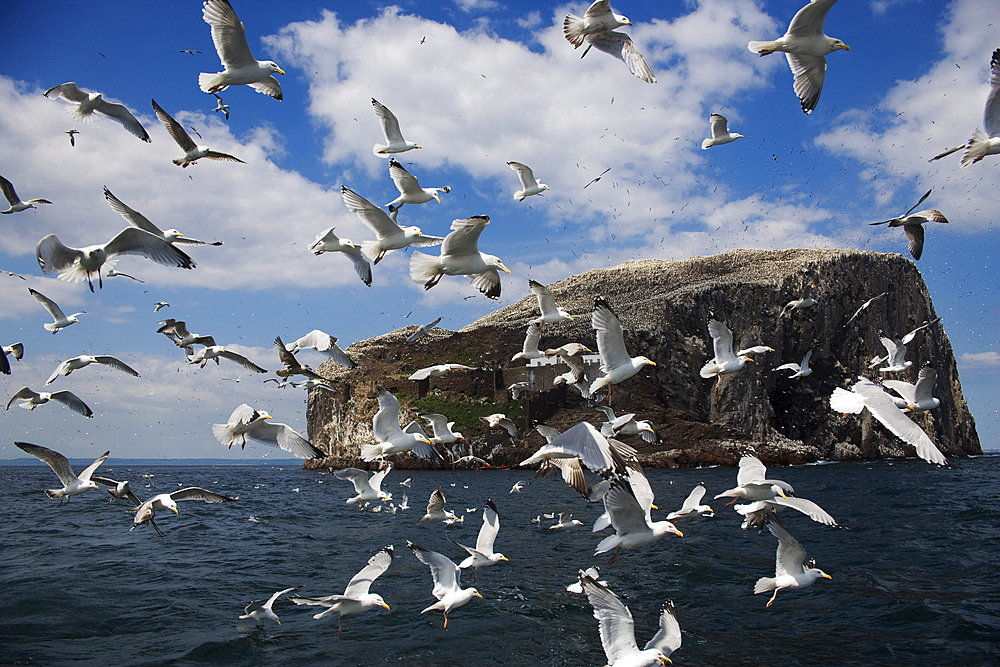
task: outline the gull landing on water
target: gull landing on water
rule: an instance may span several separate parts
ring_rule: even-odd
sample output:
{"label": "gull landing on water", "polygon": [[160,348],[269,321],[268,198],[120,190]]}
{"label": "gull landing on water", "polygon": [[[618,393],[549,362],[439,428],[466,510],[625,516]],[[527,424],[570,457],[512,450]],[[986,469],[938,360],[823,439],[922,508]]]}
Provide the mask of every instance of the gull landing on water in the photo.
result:
{"label": "gull landing on water", "polygon": [[272,606],[279,597],[296,589],[301,588],[301,586],[294,586],[274,593],[266,602],[262,603],[258,600],[252,601],[244,608],[244,614],[238,617],[240,619],[247,619],[252,618],[259,624],[268,619],[275,621],[278,625],[282,625],[279,619],[272,609]]}
{"label": "gull landing on water", "polygon": [[[328,608],[312,617],[319,621],[332,613],[338,613],[338,636],[342,635],[341,619],[345,616],[352,616],[379,607],[389,610],[389,606],[380,595],[370,593],[370,585],[390,567],[394,556],[393,545],[388,545],[369,559],[367,565],[352,578],[341,596],[336,594],[318,598],[294,597],[290,599],[297,605],[319,606]],[[350,618],[348,618],[348,627],[350,627]]]}

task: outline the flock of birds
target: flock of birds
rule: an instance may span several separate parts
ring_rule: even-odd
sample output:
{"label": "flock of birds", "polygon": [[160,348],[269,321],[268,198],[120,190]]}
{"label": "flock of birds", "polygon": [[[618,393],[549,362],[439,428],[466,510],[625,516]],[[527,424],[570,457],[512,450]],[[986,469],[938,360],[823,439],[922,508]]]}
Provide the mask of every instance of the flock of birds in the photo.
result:
{"label": "flock of birds", "polygon": [[[595,548],[595,555],[645,547],[669,534],[683,536],[672,521],[714,513],[703,501],[705,486],[695,487],[680,509],[655,522],[653,495],[633,448],[616,438],[631,435],[656,443],[655,426],[630,414],[617,416],[609,406],[599,406],[606,418],[599,428],[582,421],[561,433],[541,423],[537,428],[547,443],[521,464],[558,474],[587,501],[603,503],[606,511],[594,529],[614,528]],[[455,220],[447,237],[431,236],[396,221],[401,207],[441,200],[449,186],[425,188],[393,156],[422,147],[404,138],[397,117],[376,99],[371,100],[385,137],[372,148],[375,156],[389,159],[389,174],[401,194],[382,208],[343,186],[342,201],[376,237],[358,244],[337,236],[332,227],[318,235],[309,249],[314,253],[340,252],[349,258],[362,282],[372,285],[372,267],[395,249],[440,246],[439,255],[412,252],[409,276],[429,290],[445,276],[466,275],[477,289],[491,299],[501,296],[500,273],[511,273],[499,258],[479,251],[479,237],[491,220],[485,215]],[[590,401],[612,400],[614,387],[657,362],[628,352],[620,322],[606,299],[597,296],[590,316],[601,366],[598,376],[589,378],[585,356],[594,352],[581,342],[542,351],[538,346],[545,326],[572,318],[544,285],[530,280],[541,315],[529,323],[522,348],[513,361],[556,357],[570,369],[554,380],[574,386]],[[39,240],[36,255],[41,270],[70,282],[87,282],[91,292],[114,272],[117,256],[139,255],[168,266],[194,270],[195,262],[179,245],[222,245],[190,238],[175,229],[162,230],[105,188],[106,201],[129,225],[106,243],[77,248],[65,245],[52,233]],[[779,510],[791,508],[825,525],[839,524],[815,503],[796,496],[788,483],[766,478],[764,465],[750,453],[741,459],[736,487],[715,496],[732,498],[747,527],[767,528],[778,541],[775,576],[760,578],[753,593],[773,592],[768,607],[781,590],[803,588],[828,575],[805,560],[806,552],[777,519]],[[387,458],[410,452],[424,458],[441,458],[441,450],[464,439],[444,414],[425,414],[404,428],[400,423],[400,402],[390,391],[380,387],[372,431],[375,442],[362,447],[359,458],[382,466],[374,475],[359,469],[336,470],[336,477],[353,483],[357,495],[345,501],[366,510],[392,499],[381,487],[392,467]],[[833,409],[846,414],[867,411],[926,460],[945,466],[947,459],[908,414],[935,409],[941,402],[932,395],[936,372],[925,365],[915,384],[889,379],[876,383],[862,377],[848,390],[838,388],[828,400]],[[573,588],[584,593],[595,609],[609,666],[665,664],[682,641],[673,603],[663,605],[657,633],[641,651],[635,640],[631,613],[594,570],[582,571]],[[280,101],[279,65],[252,57],[243,26],[228,0],[204,0],[203,13],[224,70],[199,75],[199,87],[219,100],[215,110],[230,114],[219,93],[231,86],[247,85]],[[822,33],[825,16],[837,0],[811,0],[792,20],[785,35],[773,41],[749,42],[749,50],[763,55],[784,51],[794,76],[794,89],[805,114],[814,110],[824,82],[827,54],[850,47]],[[16,446],[50,466],[63,486],[45,491],[62,502],[104,484],[113,498],[133,504],[133,528],[148,524],[162,535],[154,514],[162,509],[176,513],[182,499],[224,504],[238,500],[194,486],[140,500],[128,483],[94,475],[108,451],[77,475],[62,454],[45,447],[17,441]],[[496,504],[487,500],[476,547],[454,543],[468,555],[461,563],[409,541],[406,546],[431,570],[434,602],[423,611],[440,610],[447,629],[449,613],[482,595],[473,587],[461,588],[461,572],[496,565],[508,559],[494,549],[500,525]],[[656,77],[630,37],[616,29],[632,22],[611,10],[608,0],[597,0],[582,17],[566,15],[564,36],[575,47],[596,48],[624,61],[632,74],[652,84]],[[302,459],[325,455],[289,425],[274,422],[268,413],[244,404],[211,430],[221,444],[246,446],[248,439],[274,446]],[[369,587],[392,564],[394,549],[390,545],[377,552],[339,595],[291,598],[294,604],[325,607],[315,618],[337,613],[342,619],[388,604]],[[274,341],[283,367],[270,382],[330,390],[329,381],[298,360],[299,350],[314,350],[350,369],[357,365],[329,334],[316,330],[288,345],[278,338]],[[128,108],[67,82],[47,90],[44,96],[69,101],[74,117],[85,121],[96,113],[114,120],[146,143],[150,136]],[[245,356],[216,343],[214,336],[190,333],[184,321],[166,319],[158,329],[198,365],[226,360],[258,374],[269,372]],[[949,149],[933,160],[965,148],[962,168],[1000,150],[1000,48],[993,55],[984,126],[964,145]],[[773,349],[763,345],[737,351],[727,324],[713,318],[708,324],[714,353],[699,374],[721,380]],[[153,110],[184,154],[172,161],[183,168],[202,158],[240,163],[241,159],[200,145],[153,99]],[[915,260],[922,256],[924,222],[949,222],[938,210],[912,212],[930,196],[930,191],[903,215],[876,224],[903,227]],[[7,401],[31,410],[54,400],[85,416],[95,414],[80,397],[69,391],[37,392],[24,386]],[[871,363],[882,375],[910,370],[905,348],[930,322],[901,337],[882,336],[886,353]],[[139,376],[127,363],[110,355],[80,355],[61,362],[44,384],[94,364]],[[30,287],[29,292],[53,317],[43,327],[54,334],[77,322],[84,311],[67,316],[54,301]],[[519,201],[550,189],[525,164],[509,161],[521,187],[512,196]],[[265,602],[252,601],[241,618],[279,621],[272,605],[298,587],[279,590]],[[729,131],[725,117],[713,113],[704,149],[732,142],[743,136]],[[421,521],[459,522],[438,486]],[[40,198],[21,200],[10,181],[0,176],[9,214],[53,202]],[[811,374],[809,349],[801,360],[776,366],[799,381]],[[413,381],[471,369],[459,364],[443,364],[414,372]],[[498,413],[484,419],[487,428],[501,428],[517,439],[515,423]],[[2,347],[0,371],[11,374],[8,356],[21,360],[23,344]],[[564,530],[582,524],[565,511],[551,529]],[[807,296],[787,304],[786,311],[812,307],[816,302]],[[419,341],[441,318],[416,329],[406,343]],[[862,304],[848,324],[885,295],[881,293]],[[532,391],[530,386],[511,386],[512,393]]]}

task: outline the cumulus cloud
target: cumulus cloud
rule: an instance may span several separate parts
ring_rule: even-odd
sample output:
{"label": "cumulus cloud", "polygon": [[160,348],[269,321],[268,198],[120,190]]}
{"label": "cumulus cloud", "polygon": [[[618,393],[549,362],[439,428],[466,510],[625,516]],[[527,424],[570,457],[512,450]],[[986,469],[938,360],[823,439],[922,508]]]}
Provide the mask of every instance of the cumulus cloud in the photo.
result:
{"label": "cumulus cloud", "polygon": [[960,355],[959,361],[963,366],[974,367],[984,367],[994,369],[1000,369],[1000,352],[990,351],[977,353],[964,353]]}

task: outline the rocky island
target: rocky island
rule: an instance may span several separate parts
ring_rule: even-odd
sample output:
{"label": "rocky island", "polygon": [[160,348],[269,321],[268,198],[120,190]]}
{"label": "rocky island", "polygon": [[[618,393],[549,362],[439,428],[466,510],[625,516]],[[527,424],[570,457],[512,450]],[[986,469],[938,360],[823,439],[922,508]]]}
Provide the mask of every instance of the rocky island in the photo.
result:
{"label": "rocky island", "polygon": [[[620,437],[639,450],[642,465],[657,467],[732,465],[751,447],[769,465],[913,456],[913,451],[865,412],[846,417],[831,410],[828,400],[835,387],[849,387],[861,374],[875,381],[889,377],[915,383],[918,370],[927,363],[937,371],[938,408],[911,416],[947,456],[982,453],[973,418],[963,397],[954,355],[942,322],[934,322],[915,336],[906,355],[914,364],[905,371],[884,374],[868,366],[874,357],[885,353],[879,333],[899,337],[937,317],[917,265],[900,255],[851,250],[795,249],[769,251],[739,249],[712,256],[675,261],[634,260],[610,269],[593,270],[548,285],[558,301],[575,319],[542,326],[541,350],[577,341],[598,350],[589,320],[596,295],[604,296],[620,319],[630,355],[643,354],[657,363],[614,388],[609,403],[617,414],[631,413],[652,423],[660,442],[648,443],[636,435]],[[347,350],[359,367],[351,370],[327,362],[318,369],[338,390],[311,389],[306,413],[311,442],[328,456],[305,462],[308,467],[360,465],[360,446],[372,443],[371,419],[377,408],[376,387],[385,387],[401,400],[403,425],[421,413],[444,413],[465,439],[446,447],[445,459],[436,464],[409,454],[393,457],[398,468],[449,467],[455,458],[473,456],[495,466],[516,464],[545,442],[532,426],[541,422],[562,430],[584,419],[598,426],[606,418],[577,389],[552,381],[566,366],[530,365],[510,358],[521,349],[528,323],[539,315],[536,297],[526,290],[526,297],[455,332],[437,328],[415,343],[405,344],[413,326],[354,343]],[[714,317],[731,328],[736,348],[771,347],[736,373],[705,380],[698,371],[714,354],[706,323]],[[407,379],[417,369],[448,362],[474,367],[419,381]],[[782,364],[799,360],[811,349],[811,375],[790,380],[790,372],[771,370]],[[488,429],[481,418],[496,412],[507,414],[520,430],[516,439],[502,429]],[[861,304],[882,292],[888,293],[847,323]],[[528,384],[515,400],[507,387],[520,381]],[[518,282],[508,282],[504,289],[517,290]]]}

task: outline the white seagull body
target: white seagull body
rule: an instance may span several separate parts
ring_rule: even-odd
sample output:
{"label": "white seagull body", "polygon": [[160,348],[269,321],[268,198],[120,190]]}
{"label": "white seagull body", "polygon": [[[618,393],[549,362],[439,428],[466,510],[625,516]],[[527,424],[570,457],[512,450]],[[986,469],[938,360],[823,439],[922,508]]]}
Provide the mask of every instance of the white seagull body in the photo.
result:
{"label": "white seagull body", "polygon": [[53,204],[49,200],[38,198],[30,199],[26,201],[22,201],[18,196],[11,182],[2,176],[0,176],[0,188],[8,202],[9,206],[6,210],[0,211],[3,214],[11,214],[32,208],[36,208],[34,204]]}
{"label": "white seagull body", "polygon": [[513,193],[513,198],[519,201],[523,201],[528,196],[540,194],[546,190],[550,190],[551,188],[534,177],[532,170],[528,166],[518,162],[509,161],[507,163],[517,174],[521,184],[521,189]]}
{"label": "white seagull body", "polygon": [[540,316],[531,321],[539,324],[543,324],[549,322],[572,321],[573,319],[569,312],[556,304],[554,295],[547,287],[533,280],[528,280],[529,287],[536,298],[539,306]]}
{"label": "white seagull body", "polygon": [[437,486],[431,494],[428,501],[425,514],[417,521],[418,525],[430,520],[437,520],[447,522],[456,520],[456,515],[452,512],[444,508],[446,500],[441,486]]}
{"label": "white seagull body", "polygon": [[648,515],[648,509],[643,509],[630,485],[617,481],[612,483],[604,497],[605,507],[616,533],[603,539],[596,548],[595,556],[613,549],[617,550],[633,548],[651,543],[670,533],[683,538],[683,534],[669,520],[651,521]]}
{"label": "white seagull body", "polygon": [[193,141],[185,129],[152,98],[152,106],[157,117],[165,126],[169,134],[184,152],[184,156],[171,160],[174,164],[185,168],[199,159],[204,158],[242,163],[245,162],[234,156],[210,149],[208,146],[198,145]]}
{"label": "white seagull body", "polygon": [[405,343],[413,343],[429,334],[430,330],[436,326],[441,322],[442,318],[438,317],[433,321],[423,325],[418,326],[416,330],[405,339]]}
{"label": "white seagull body", "polygon": [[338,339],[320,330],[313,330],[285,347],[290,352],[305,349],[312,349],[325,355],[339,365],[352,369],[356,368],[357,364],[337,345]]}
{"label": "white seagull body", "polygon": [[940,406],[940,400],[932,395],[933,389],[937,379],[937,373],[933,368],[926,366],[920,369],[917,382],[913,384],[904,381],[892,380],[884,380],[883,385],[893,390],[900,396],[901,400],[893,399],[896,406],[905,411],[918,412],[931,410]]}
{"label": "white seagull body", "polygon": [[425,290],[434,287],[444,275],[468,275],[474,287],[491,299],[498,299],[501,293],[500,270],[509,275],[511,273],[498,257],[480,252],[478,248],[479,236],[489,223],[489,216],[475,216],[471,218],[454,220],[451,226],[452,231],[444,240],[438,257],[415,251],[411,257],[409,270],[412,281],[424,283]]}
{"label": "white seagull body", "polygon": [[220,357],[235,362],[248,369],[258,373],[267,373],[267,370],[255,364],[246,357],[235,352],[228,350],[224,346],[214,345],[209,345],[194,353],[190,353],[192,348],[187,348],[189,355],[187,358],[189,364],[200,364],[203,369],[208,361],[214,359],[218,365]]}
{"label": "white seagull body", "polygon": [[773,41],[751,41],[748,45],[749,50],[762,56],[779,51],[785,52],[788,63],[794,77],[793,87],[803,110],[807,114],[813,111],[821,94],[827,65],[825,55],[838,50],[851,50],[841,40],[829,37],[823,33],[825,17],[837,0],[812,0],[796,13],[784,35]]}
{"label": "white seagull body", "polygon": [[92,364],[97,364],[106,365],[129,374],[138,378],[139,373],[120,360],[112,356],[104,355],[81,355],[68,359],[62,362],[46,381],[46,385],[51,384],[59,375],[67,376],[75,370],[80,369]]}
{"label": "white seagull body", "polygon": [[126,130],[147,143],[151,141],[147,132],[131,112],[124,105],[105,101],[100,93],[88,93],[80,90],[74,82],[68,82],[49,89],[43,94],[47,97],[63,99],[77,106],[69,107],[70,113],[77,119],[84,122],[91,122],[95,112],[105,116],[121,124]]}
{"label": "white seagull body", "polygon": [[411,451],[422,458],[436,458],[436,453],[430,441],[421,433],[406,432],[399,426],[400,406],[398,399],[386,389],[379,387],[378,392],[379,408],[372,419],[372,433],[378,444],[362,445],[361,454],[364,461],[371,461],[399,453]]}
{"label": "white seagull body", "polygon": [[655,76],[639,50],[626,34],[615,31],[615,28],[632,24],[627,17],[612,13],[609,0],[597,0],[588,9],[583,18],[570,14],[566,15],[563,26],[564,37],[577,48],[587,42],[587,48],[581,57],[585,56],[592,46],[625,62],[632,74],[647,83],[656,83]]}
{"label": "white seagull body", "polygon": [[272,418],[267,412],[255,410],[247,404],[241,404],[234,411],[226,424],[213,424],[212,429],[213,434],[221,444],[231,448],[233,444],[239,443],[244,449],[248,438],[288,452],[299,458],[320,458],[325,455],[286,424],[269,422]]}
{"label": "white seagull body", "polygon": [[444,629],[448,628],[448,615],[450,611],[466,604],[474,597],[483,598],[473,586],[462,590],[459,583],[460,571],[453,561],[441,554],[424,548],[411,542],[407,541],[407,545],[418,559],[430,568],[434,585],[431,593],[439,601],[424,609],[421,613],[433,610],[442,610],[444,620]]}
{"label": "white seagull body", "polygon": [[13,443],[22,450],[46,463],[55,473],[64,487],[57,489],[46,489],[45,493],[51,498],[65,498],[64,502],[68,502],[69,497],[81,494],[90,489],[99,488],[97,484],[90,479],[95,470],[108,458],[109,452],[106,452],[81,472],[79,476],[73,473],[72,469],[66,457],[58,452],[45,447],[22,442]]}
{"label": "white seagull body", "polygon": [[447,420],[446,415],[435,413],[425,413],[420,415],[420,418],[431,427],[434,435],[430,440],[433,444],[450,444],[465,438],[461,433],[453,430],[455,422]]}
{"label": "white seagull body", "polygon": [[475,549],[455,542],[470,555],[459,564],[460,569],[473,569],[473,579],[475,583],[478,568],[492,566],[502,561],[509,561],[502,553],[494,552],[494,544],[500,527],[497,509],[492,500],[487,500],[486,507],[483,512],[483,522],[478,535]]}
{"label": "white seagull body", "polygon": [[367,240],[362,242],[361,249],[364,254],[373,264],[377,264],[388,252],[410,246],[425,247],[440,245],[445,238],[425,235],[418,226],[401,226],[395,222],[399,206],[389,206],[390,213],[386,214],[383,210],[346,187],[342,187],[342,197],[345,204],[377,236],[376,240]]}
{"label": "white seagull body", "polygon": [[80,314],[85,314],[85,311],[81,311],[68,316],[65,315],[60,307],[55,302],[39,292],[29,287],[28,291],[35,299],[43,305],[53,318],[53,322],[43,324],[43,328],[55,334],[61,329],[66,327],[74,323],[79,323],[77,316]]}
{"label": "white seagull body", "polygon": [[354,243],[350,239],[338,237],[335,233],[335,227],[331,227],[318,235],[309,247],[310,251],[316,255],[320,255],[326,252],[341,252],[351,260],[357,274],[366,285],[370,286],[372,282],[372,269],[369,261],[362,251],[362,246]]}
{"label": "white seagull body", "polygon": [[441,203],[439,192],[449,193],[451,188],[447,186],[434,188],[422,188],[417,179],[413,176],[394,158],[390,158],[389,173],[401,195],[391,202],[387,206],[394,204],[421,204],[433,200]]}
{"label": "white seagull body", "polygon": [[591,319],[591,327],[597,331],[596,336],[601,362],[602,376],[597,378],[590,386],[591,396],[607,385],[617,384],[635,375],[646,365],[656,366],[655,362],[644,356],[630,357],[625,345],[623,331],[619,320],[604,297],[596,297]]}
{"label": "white seagull body", "polygon": [[422,147],[413,142],[407,141],[403,138],[397,117],[386,107],[372,97],[372,103],[376,114],[379,118],[386,143],[373,145],[373,152],[377,157],[388,158],[393,154],[405,152],[414,149],[421,149]]}
{"label": "white seagull body", "polygon": [[708,324],[709,332],[713,340],[714,357],[705,364],[699,372],[702,378],[716,377],[735,372],[743,368],[746,363],[753,359],[745,355],[738,355],[734,352],[732,332],[723,322],[713,319]]}
{"label": "white seagull body", "polygon": [[280,596],[302,587],[300,586],[295,586],[275,592],[266,602],[252,601],[245,607],[244,614],[237,617],[240,619],[253,619],[259,624],[268,619],[272,620],[279,625],[281,624],[279,618],[272,610],[273,605]]}
{"label": "white seagull body", "polygon": [[537,359],[546,356],[538,347],[541,337],[541,330],[540,326],[536,321],[532,321],[527,328],[524,341],[522,347],[522,351],[514,355],[510,361]]}
{"label": "white seagull body", "polygon": [[293,597],[291,601],[298,605],[321,606],[328,608],[312,617],[318,620],[334,613],[338,613],[338,634],[340,630],[340,620],[345,616],[351,616],[365,612],[378,607],[389,610],[389,606],[380,595],[370,593],[370,585],[390,567],[394,556],[394,549],[390,544],[371,557],[365,567],[352,578],[341,595],[333,595],[317,598]]}
{"label": "white seagull body", "polygon": [[392,496],[380,488],[386,476],[391,472],[392,468],[391,464],[384,469],[369,475],[367,471],[354,468],[347,468],[335,471],[333,475],[339,479],[350,481],[353,485],[357,495],[345,501],[348,505],[362,502],[390,500]]}
{"label": "white seagull body", "polygon": [[279,100],[283,98],[280,83],[271,75],[275,73],[286,74],[274,61],[259,61],[254,58],[247,41],[244,27],[228,0],[205,0],[203,7],[203,20],[210,25],[213,42],[224,69],[218,73],[200,73],[199,78],[199,86],[202,91],[208,93],[218,93],[232,85],[248,84],[257,91]]}
{"label": "white seagull body", "polygon": [[769,520],[768,525],[770,532],[779,540],[776,555],[775,577],[762,577],[755,583],[754,594],[762,593],[773,590],[773,594],[766,606],[770,607],[774,602],[779,591],[787,589],[798,589],[808,587],[821,578],[831,579],[830,575],[815,567],[805,568],[803,564],[806,556],[806,552],[799,542],[774,520]]}
{"label": "white seagull body", "polygon": [[679,510],[669,513],[666,518],[669,521],[684,518],[695,515],[705,515],[710,517],[714,516],[714,510],[709,506],[701,503],[706,493],[706,488],[704,483],[699,483],[690,493],[683,503]]}
{"label": "white seagull body", "polygon": [[734,141],[739,138],[743,138],[744,135],[731,132],[728,129],[726,117],[716,113],[712,113],[710,117],[710,122],[712,137],[704,139],[701,145],[702,149],[707,149],[713,146],[723,145]]}
{"label": "white seagull body", "polygon": [[145,501],[136,508],[131,531],[148,522],[162,537],[162,533],[154,520],[155,510],[167,509],[178,515],[177,502],[187,500],[197,500],[212,504],[217,503],[237,501],[237,498],[220,494],[198,487],[188,487],[172,493],[164,493],[155,495]]}
{"label": "white seagull body", "polygon": [[791,362],[777,366],[773,369],[774,371],[783,370],[791,370],[792,374],[789,379],[805,377],[811,374],[812,370],[809,366],[809,362],[811,358],[812,350],[810,349],[799,363]]}

